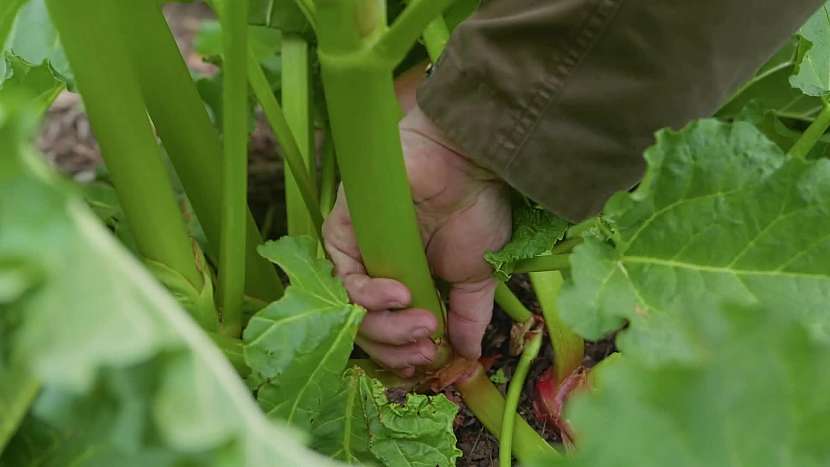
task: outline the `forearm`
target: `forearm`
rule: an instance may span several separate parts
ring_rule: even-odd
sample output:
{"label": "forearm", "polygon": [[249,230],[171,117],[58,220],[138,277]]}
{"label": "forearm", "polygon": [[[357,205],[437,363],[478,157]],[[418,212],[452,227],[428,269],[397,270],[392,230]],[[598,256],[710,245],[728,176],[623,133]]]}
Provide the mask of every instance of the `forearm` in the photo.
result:
{"label": "forearm", "polygon": [[653,132],[662,127],[681,127],[694,118],[709,115],[824,2],[817,0],[773,2],[766,0],[720,0],[643,2],[632,0],[490,0],[476,15],[458,27],[432,76],[419,91],[418,102],[428,116],[470,156],[527,195],[568,219],[578,220],[597,212],[612,193],[632,187],[639,179],[645,166],[641,151],[651,144]]}

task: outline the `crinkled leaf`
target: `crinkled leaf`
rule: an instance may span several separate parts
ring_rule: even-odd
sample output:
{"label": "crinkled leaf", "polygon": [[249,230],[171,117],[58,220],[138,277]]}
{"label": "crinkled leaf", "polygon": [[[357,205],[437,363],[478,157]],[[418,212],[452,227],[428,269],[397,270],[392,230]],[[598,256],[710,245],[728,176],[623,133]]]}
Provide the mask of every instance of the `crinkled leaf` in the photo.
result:
{"label": "crinkled leaf", "polygon": [[821,97],[830,94],[830,11],[827,3],[818,10],[798,32],[801,41],[799,55],[800,59],[790,81],[792,85],[808,95]]}
{"label": "crinkled leaf", "polygon": [[285,237],[277,241],[269,242],[259,248],[260,254],[281,267],[289,277],[291,283],[282,298],[263,309],[252,318],[244,333],[246,363],[266,382],[260,387],[257,397],[260,403],[270,416],[283,419],[307,428],[319,413],[321,406],[338,391],[342,374],[347,364],[359,324],[366,312],[361,307],[349,303],[347,293],[341,282],[332,275],[332,265],[326,260],[317,258],[317,243],[308,237]]}
{"label": "crinkled leaf", "polygon": [[626,351],[643,353],[656,361],[668,358],[686,358],[695,351],[695,343],[673,333],[665,324],[672,314],[689,312],[697,308],[712,309],[724,301],[743,305],[756,304],[793,310],[814,324],[816,329],[825,333],[830,316],[825,312],[830,295],[830,174],[830,161],[792,160],[748,123],[723,124],[710,119],[694,123],[679,133],[664,131],[658,134],[657,144],[646,152],[647,175],[635,193],[618,193],[605,207],[604,218],[612,230],[613,246],[588,238],[571,257],[573,279],[563,291],[560,303],[564,319],[581,335],[593,340],[619,327],[625,319],[633,323],[618,342]]}
{"label": "crinkled leaf", "polygon": [[560,240],[564,237],[569,224],[564,220],[553,214],[524,200],[520,202],[514,203],[513,216],[513,232],[511,240],[499,252],[489,252],[485,254],[485,260],[493,266],[495,274],[502,280],[507,280],[513,272],[516,262],[521,260],[533,258],[546,253]]}
{"label": "crinkled leaf", "polygon": [[[44,0],[28,0],[18,13],[5,48],[2,49],[5,57],[12,55],[33,67],[43,67],[58,83],[72,87],[74,82],[74,78],[59,40],[57,32],[50,20]],[[0,76],[0,84],[4,78]]]}
{"label": "crinkled leaf", "polygon": [[313,429],[315,448],[335,458],[351,463],[367,462],[372,461],[389,467],[410,466],[435,467],[453,466],[462,453],[456,446],[453,424],[458,408],[443,395],[431,396],[408,394],[404,403],[393,402],[388,399],[384,386],[378,381],[369,377],[359,367],[346,372],[344,388],[332,401]]}
{"label": "crinkled leaf", "polygon": [[29,465],[79,466],[106,465],[330,465],[300,445],[294,435],[264,418],[238,376],[210,340],[148,273],[113,240],[80,199],[60,189],[39,161],[21,154],[21,143],[30,136],[19,131],[22,121],[30,121],[30,115],[6,100],[0,100],[0,146],[6,151],[0,161],[0,277],[5,277],[9,265],[27,264],[32,282],[25,293],[0,308],[0,317],[20,320],[16,326],[0,326],[0,359],[25,370],[44,386],[26,422],[1,456],[0,465],[18,466]]}
{"label": "crinkled leaf", "polygon": [[364,378],[361,382],[361,394],[371,435],[370,450],[378,459],[388,467],[407,466],[417,467],[454,466],[456,460],[462,453],[456,446],[456,440],[453,430],[453,422],[458,408],[442,395],[432,397],[409,393],[403,405],[388,401],[383,385],[377,380]]}
{"label": "crinkled leaf", "polygon": [[692,313],[677,316],[672,325],[695,341],[702,351],[689,362],[664,362],[658,365],[628,355],[600,371],[600,389],[593,393],[576,396],[568,408],[568,416],[577,435],[579,446],[575,456],[550,461],[540,465],[599,467],[660,467],[739,466],[770,467],[787,466],[810,467],[826,466],[830,455],[830,374],[826,369],[830,348],[826,341],[816,339],[788,308],[770,312],[760,309],[733,308],[721,309],[702,308]]}

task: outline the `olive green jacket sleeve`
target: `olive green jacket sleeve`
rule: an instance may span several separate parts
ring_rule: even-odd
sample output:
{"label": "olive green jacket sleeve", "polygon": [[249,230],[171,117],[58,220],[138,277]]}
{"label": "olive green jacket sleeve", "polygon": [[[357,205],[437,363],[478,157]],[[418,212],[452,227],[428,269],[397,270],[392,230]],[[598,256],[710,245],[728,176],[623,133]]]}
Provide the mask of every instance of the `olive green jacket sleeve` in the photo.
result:
{"label": "olive green jacket sleeve", "polygon": [[574,221],[597,213],[612,193],[634,187],[644,171],[643,150],[652,143],[654,131],[664,127],[680,128],[693,119],[710,115],[823,3],[819,0],[489,0],[454,32],[447,49],[428,80],[417,93],[421,109],[468,155],[500,176],[512,186],[556,213]]}

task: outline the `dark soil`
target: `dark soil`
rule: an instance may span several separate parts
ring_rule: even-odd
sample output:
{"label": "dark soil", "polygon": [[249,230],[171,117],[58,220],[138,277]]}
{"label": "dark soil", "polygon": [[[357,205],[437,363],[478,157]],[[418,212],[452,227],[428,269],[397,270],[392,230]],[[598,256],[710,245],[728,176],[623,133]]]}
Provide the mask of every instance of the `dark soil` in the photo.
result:
{"label": "dark soil", "polygon": [[[449,396],[462,407],[456,421],[456,432],[460,449],[465,453],[458,463],[459,467],[486,467],[498,465],[498,442],[463,404],[460,396],[455,392]],[[493,358],[494,362],[489,372],[491,379],[500,372],[504,375],[507,382],[496,386],[505,394],[518,358],[509,356],[510,330],[514,322],[496,305],[493,319],[487,330],[483,343],[483,358]],[[537,378],[550,367],[552,360],[552,349],[546,337],[546,341],[542,351],[530,371],[519,404],[518,413],[544,438],[553,444],[560,444],[561,440],[556,429],[537,419],[533,413],[534,384]],[[521,301],[534,313],[541,314],[541,310],[526,275],[517,275],[510,281],[510,287]],[[586,355],[583,365],[590,368],[615,351],[612,338],[595,343],[586,343]]]}
{"label": "dark soil", "polygon": [[[100,152],[77,95],[66,92],[61,94],[46,115],[37,144],[51,164],[69,177],[80,182],[93,181],[102,162]],[[276,142],[263,118],[259,118],[249,146],[249,204],[266,238],[275,238],[286,233],[285,219],[283,169]],[[498,464],[498,442],[465,407],[459,395],[451,389],[445,393],[461,407],[456,422],[456,435],[464,455],[458,462],[459,466],[494,466]],[[196,73],[208,75],[216,72],[215,67],[205,63],[192,51],[191,43],[201,21],[212,16],[210,10],[200,3],[186,4],[168,4],[164,9],[188,65]],[[491,376],[501,372],[508,382],[512,374],[517,358],[509,356],[509,338],[512,321],[496,306],[493,320],[488,328],[484,341],[484,356],[492,359]],[[530,372],[519,406],[519,414],[550,442],[557,443],[561,441],[556,431],[537,421],[532,412],[533,381],[549,367],[552,358],[550,345],[546,344],[542,353]],[[519,275],[511,281],[511,287],[520,299],[534,312],[541,313],[526,276]],[[587,344],[585,366],[590,367],[614,351],[613,340]],[[506,393],[506,383],[497,385]]]}

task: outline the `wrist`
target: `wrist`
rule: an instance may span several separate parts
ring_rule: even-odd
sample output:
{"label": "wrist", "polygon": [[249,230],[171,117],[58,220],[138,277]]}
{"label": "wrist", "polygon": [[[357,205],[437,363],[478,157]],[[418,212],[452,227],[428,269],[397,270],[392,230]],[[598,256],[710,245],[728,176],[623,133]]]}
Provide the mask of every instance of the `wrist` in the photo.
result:
{"label": "wrist", "polygon": [[447,137],[445,132],[434,123],[422,110],[417,104],[409,110],[400,125],[402,131],[415,133],[446,149],[446,153],[451,153],[457,156],[458,162],[469,166],[471,172],[479,173],[476,178],[489,179],[493,181],[502,181],[500,177],[486,167],[480,164],[473,158],[468,155],[456,144]]}

